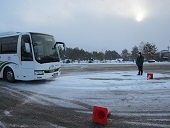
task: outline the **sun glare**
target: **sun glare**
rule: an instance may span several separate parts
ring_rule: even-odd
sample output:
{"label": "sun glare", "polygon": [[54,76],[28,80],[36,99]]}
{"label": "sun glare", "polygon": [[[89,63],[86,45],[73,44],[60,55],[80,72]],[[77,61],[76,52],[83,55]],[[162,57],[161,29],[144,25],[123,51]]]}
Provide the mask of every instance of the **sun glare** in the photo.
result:
{"label": "sun glare", "polygon": [[140,22],[143,21],[144,15],[144,13],[140,12],[136,15],[136,21]]}

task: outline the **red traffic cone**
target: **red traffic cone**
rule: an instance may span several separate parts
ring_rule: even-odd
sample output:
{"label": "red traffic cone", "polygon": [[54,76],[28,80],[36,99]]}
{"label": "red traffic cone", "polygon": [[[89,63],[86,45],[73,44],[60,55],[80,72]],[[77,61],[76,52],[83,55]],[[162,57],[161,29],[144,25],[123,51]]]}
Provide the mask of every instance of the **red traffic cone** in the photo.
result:
{"label": "red traffic cone", "polygon": [[93,117],[92,118],[93,122],[99,123],[102,124],[107,124],[108,113],[108,109],[106,108],[95,106],[93,108]]}
{"label": "red traffic cone", "polygon": [[153,74],[151,73],[147,73],[147,79],[153,79]]}

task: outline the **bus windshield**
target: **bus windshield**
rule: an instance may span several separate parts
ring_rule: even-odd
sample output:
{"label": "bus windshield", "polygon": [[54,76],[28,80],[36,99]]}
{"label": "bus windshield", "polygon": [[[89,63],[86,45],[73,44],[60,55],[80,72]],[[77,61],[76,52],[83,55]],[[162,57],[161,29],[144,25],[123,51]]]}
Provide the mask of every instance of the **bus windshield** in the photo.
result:
{"label": "bus windshield", "polygon": [[59,57],[58,47],[55,47],[56,43],[53,37],[53,36],[43,34],[33,33],[31,34],[32,40],[33,48],[36,61],[40,63],[58,62],[60,61],[60,55]]}

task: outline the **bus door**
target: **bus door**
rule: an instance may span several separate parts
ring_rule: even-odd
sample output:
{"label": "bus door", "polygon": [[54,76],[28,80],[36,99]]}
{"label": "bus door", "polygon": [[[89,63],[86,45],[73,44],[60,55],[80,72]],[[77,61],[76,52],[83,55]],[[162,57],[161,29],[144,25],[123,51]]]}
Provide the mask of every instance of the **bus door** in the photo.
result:
{"label": "bus door", "polygon": [[21,66],[22,70],[21,71],[21,75],[23,80],[33,80],[34,78],[34,67],[33,54],[31,46],[30,36],[28,35],[22,35],[21,42]]}

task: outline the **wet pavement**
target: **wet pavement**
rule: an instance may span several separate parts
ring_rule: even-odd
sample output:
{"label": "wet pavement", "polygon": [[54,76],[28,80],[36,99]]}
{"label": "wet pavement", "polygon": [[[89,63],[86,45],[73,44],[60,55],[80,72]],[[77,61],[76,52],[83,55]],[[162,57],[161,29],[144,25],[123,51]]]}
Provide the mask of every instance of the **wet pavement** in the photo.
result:
{"label": "wet pavement", "polygon": [[[146,83],[145,76],[138,78],[135,73],[137,68],[134,64],[68,64],[62,66],[62,74],[59,79],[54,80],[34,81],[28,82],[18,81],[14,84],[8,83],[1,79],[0,82],[0,128],[58,128],[62,127],[73,128],[114,128],[112,127],[121,128],[170,128],[170,87],[164,83],[170,80],[170,64],[146,64],[144,68],[145,72],[157,73],[160,76],[149,82],[148,88],[145,84]],[[102,105],[108,107],[110,112],[107,125],[103,125],[92,122],[92,113],[94,105]],[[110,74],[116,76],[111,78]],[[133,81],[138,82],[136,85]],[[149,85],[153,85],[155,87],[149,86]],[[78,84],[82,84],[82,87]],[[119,75],[122,76],[120,79]]]}

